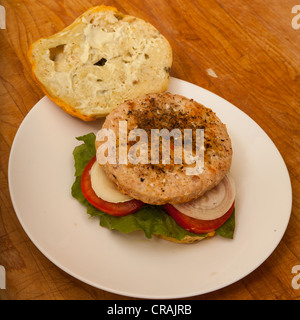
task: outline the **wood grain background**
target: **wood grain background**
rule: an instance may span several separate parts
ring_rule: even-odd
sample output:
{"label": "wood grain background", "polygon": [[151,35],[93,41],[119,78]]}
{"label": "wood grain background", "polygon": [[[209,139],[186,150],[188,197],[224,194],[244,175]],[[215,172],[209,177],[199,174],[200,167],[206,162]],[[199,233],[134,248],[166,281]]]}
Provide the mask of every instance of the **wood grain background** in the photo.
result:
{"label": "wood grain background", "polygon": [[[1,0],[0,4],[6,8],[6,29],[0,30],[0,175],[0,264],[6,267],[6,290],[0,289],[0,299],[133,299],[94,288],[70,276],[58,268],[51,262],[35,247],[22,228],[13,209],[9,194],[7,172],[10,149],[15,135],[21,122],[32,107],[42,98],[43,94],[31,77],[30,67],[26,55],[29,45],[40,37],[45,37],[59,31],[90,7],[101,4],[113,5],[123,12],[147,20],[159,29],[168,39],[173,49],[174,59],[171,75],[198,85],[219,95],[232,103],[246,113],[260,125],[273,141],[283,157],[289,170],[293,191],[293,210],[287,230],[280,244],[272,254],[259,268],[243,279],[221,290],[191,298],[194,299],[300,299],[300,289],[294,289],[291,284],[293,276],[291,270],[294,265],[300,265],[300,207],[299,161],[300,137],[299,133],[300,85],[300,29],[294,29],[291,24],[293,18],[292,9],[296,4],[293,0],[148,0],[97,1],[77,0],[56,1],[50,0],[34,1],[30,0]],[[208,69],[212,69],[217,76],[209,75]]]}

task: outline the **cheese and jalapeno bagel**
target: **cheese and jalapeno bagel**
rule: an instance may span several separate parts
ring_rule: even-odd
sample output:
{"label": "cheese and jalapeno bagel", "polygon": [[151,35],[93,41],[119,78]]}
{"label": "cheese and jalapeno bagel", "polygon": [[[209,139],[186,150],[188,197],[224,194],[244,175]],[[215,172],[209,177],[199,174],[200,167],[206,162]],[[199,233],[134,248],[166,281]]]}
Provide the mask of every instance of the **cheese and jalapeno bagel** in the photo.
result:
{"label": "cheese and jalapeno bagel", "polygon": [[80,16],[70,25],[61,31],[47,38],[40,39],[31,45],[28,54],[29,60],[32,65],[32,73],[34,78],[46,95],[66,112],[83,120],[90,121],[107,115],[113,109],[126,100],[134,98],[152,92],[163,92],[167,89],[169,82],[169,74],[172,63],[172,50],[168,41],[155,27],[141,19],[121,13],[116,8],[102,5],[90,9]]}

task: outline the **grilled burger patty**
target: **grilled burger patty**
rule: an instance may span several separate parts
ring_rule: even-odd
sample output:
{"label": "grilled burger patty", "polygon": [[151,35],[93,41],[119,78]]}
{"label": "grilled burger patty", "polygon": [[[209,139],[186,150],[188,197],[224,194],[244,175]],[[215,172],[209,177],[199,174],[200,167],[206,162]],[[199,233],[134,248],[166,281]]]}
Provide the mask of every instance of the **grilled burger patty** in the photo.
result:
{"label": "grilled burger patty", "polygon": [[[149,204],[161,205],[167,203],[175,204],[190,201],[199,197],[219,183],[230,169],[232,158],[232,150],[231,141],[225,126],[211,109],[207,108],[193,100],[179,95],[167,93],[160,93],[156,94],[149,94],[137,99],[129,100],[119,106],[108,115],[104,123],[103,128],[114,130],[117,139],[116,152],[117,160],[116,164],[107,163],[102,165],[107,175],[116,185],[120,192]],[[144,129],[151,138],[151,129],[180,129],[183,134],[184,129],[204,129],[204,171],[198,175],[186,175],[185,168],[196,166],[186,164],[182,155],[182,164],[174,164],[174,155],[171,148],[171,163],[166,165],[162,164],[150,164],[150,137],[149,141],[149,164],[119,164],[119,121],[127,121],[127,134],[133,129],[137,128]],[[96,150],[104,142],[96,139]],[[137,142],[129,142],[128,149],[132,145]],[[195,144],[192,148],[195,152]],[[192,140],[195,141],[195,135]]]}

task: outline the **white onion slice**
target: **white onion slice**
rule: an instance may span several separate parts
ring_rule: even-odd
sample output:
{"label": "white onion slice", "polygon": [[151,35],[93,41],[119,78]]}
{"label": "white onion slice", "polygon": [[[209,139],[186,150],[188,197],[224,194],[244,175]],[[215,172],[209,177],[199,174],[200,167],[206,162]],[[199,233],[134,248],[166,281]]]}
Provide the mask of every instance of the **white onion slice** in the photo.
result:
{"label": "white onion slice", "polygon": [[176,204],[173,205],[177,210],[186,215],[196,219],[205,220],[213,220],[219,218],[225,214],[231,207],[235,199],[236,192],[235,185],[234,181],[231,175],[228,173],[217,186],[207,192],[202,196],[196,199],[186,203]]}

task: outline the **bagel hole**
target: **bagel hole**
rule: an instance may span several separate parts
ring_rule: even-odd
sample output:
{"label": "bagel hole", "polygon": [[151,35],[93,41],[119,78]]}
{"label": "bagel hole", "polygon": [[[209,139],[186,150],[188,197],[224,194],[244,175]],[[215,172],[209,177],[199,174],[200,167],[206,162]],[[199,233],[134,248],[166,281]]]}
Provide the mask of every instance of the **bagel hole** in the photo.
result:
{"label": "bagel hole", "polygon": [[61,55],[63,54],[64,50],[65,44],[61,44],[63,45],[59,45],[55,47],[49,49],[49,56],[50,60],[54,61],[58,60]]}
{"label": "bagel hole", "polygon": [[96,93],[97,97],[99,97],[106,93],[108,90],[98,90]]}
{"label": "bagel hole", "polygon": [[122,15],[118,13],[117,12],[114,16],[118,19],[116,20],[122,20],[123,19],[123,15]]}
{"label": "bagel hole", "polygon": [[103,58],[102,57],[99,61],[94,64],[95,65],[100,66],[104,66],[106,64],[107,60],[108,59]]}

